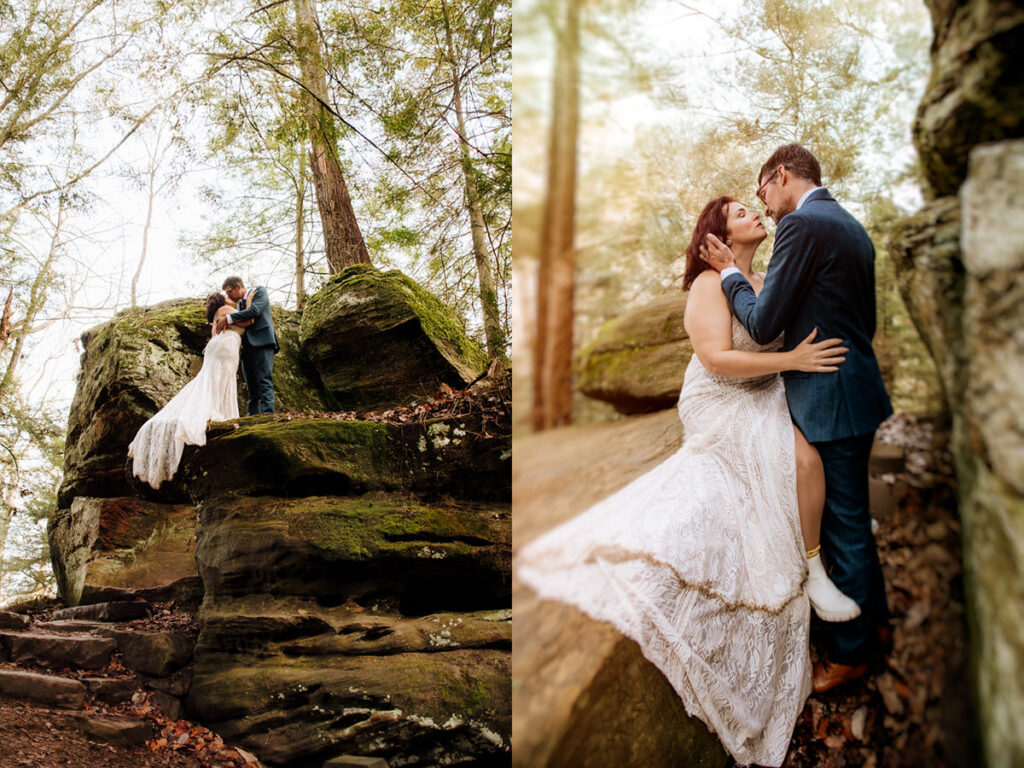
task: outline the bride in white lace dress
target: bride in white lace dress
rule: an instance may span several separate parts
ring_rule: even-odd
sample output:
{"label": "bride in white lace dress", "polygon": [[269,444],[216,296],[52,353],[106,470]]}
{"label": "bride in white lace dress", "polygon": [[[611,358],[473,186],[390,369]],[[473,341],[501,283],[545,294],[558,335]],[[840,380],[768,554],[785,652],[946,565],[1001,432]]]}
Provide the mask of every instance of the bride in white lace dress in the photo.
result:
{"label": "bride in white lace dress", "polygon": [[685,287],[691,288],[684,321],[696,352],[688,364],[677,407],[684,427],[684,444],[672,457],[591,508],[527,545],[516,556],[517,575],[543,598],[561,600],[611,624],[639,644],[645,656],[665,674],[690,714],[702,718],[738,762],[777,766],[784,761],[795,722],[810,691],[809,616],[811,605],[826,620],[852,619],[860,609],[828,580],[816,551],[824,498],[824,477],[817,454],[790,421],[780,370],[835,371],[845,350],[836,338],[812,344],[810,336],[792,352],[780,353],[781,338],[766,346],[757,345],[730,312],[717,273],[706,268],[696,251],[708,231],[731,243],[738,265],[758,291],[764,278],[750,269],[755,250],[767,234],[758,217],[729,197],[711,201],[700,217],[688,254]]}
{"label": "bride in white lace dress", "polygon": [[[250,321],[229,325],[224,332],[215,332],[203,351],[204,359],[199,373],[180,390],[168,403],[141,427],[128,449],[128,455],[132,460],[134,475],[156,489],[173,477],[179,465],[185,444],[205,445],[207,422],[238,418],[237,374],[242,334]],[[211,324],[219,317],[231,313],[236,305],[218,291],[207,298],[207,319]]]}

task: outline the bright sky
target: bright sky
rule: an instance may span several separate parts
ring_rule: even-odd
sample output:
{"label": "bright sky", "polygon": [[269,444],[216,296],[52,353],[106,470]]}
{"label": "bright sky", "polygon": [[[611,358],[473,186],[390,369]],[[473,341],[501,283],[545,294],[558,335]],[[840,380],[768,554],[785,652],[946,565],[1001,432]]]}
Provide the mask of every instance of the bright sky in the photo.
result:
{"label": "bright sky", "polygon": [[[685,109],[676,109],[656,103],[648,94],[621,89],[609,95],[607,64],[596,71],[593,62],[604,55],[623,62],[623,53],[584,29],[580,36],[585,50],[581,75],[582,124],[579,148],[579,178],[583,178],[590,167],[632,150],[639,129],[682,120],[693,122],[712,119],[711,109],[741,114],[748,108],[740,93],[717,87],[712,93],[708,88],[715,83],[715,73],[735,59],[735,43],[724,37],[715,24],[705,15],[690,10],[677,0],[653,0],[642,5],[642,11],[621,18],[633,37],[623,45],[639,62],[672,63],[678,70],[690,102]],[[542,193],[546,169],[547,129],[545,117],[550,108],[550,83],[554,69],[554,46],[549,23],[539,13],[537,0],[516,0],[516,34],[514,41],[514,88],[517,116],[525,114],[525,120],[516,123],[515,195],[521,198],[539,198]],[[745,12],[744,0],[694,0],[686,4],[710,15],[735,17]],[[910,188],[896,192],[896,201],[910,210],[920,206],[920,194]],[[907,124],[907,154],[912,153],[909,128],[917,99],[892,107],[900,112]],[[922,2],[918,10],[923,28],[928,26],[928,15]],[[890,52],[878,51],[879,67]],[[593,12],[593,7],[584,3],[584,14]],[[891,162],[888,157],[879,157],[877,162]]]}

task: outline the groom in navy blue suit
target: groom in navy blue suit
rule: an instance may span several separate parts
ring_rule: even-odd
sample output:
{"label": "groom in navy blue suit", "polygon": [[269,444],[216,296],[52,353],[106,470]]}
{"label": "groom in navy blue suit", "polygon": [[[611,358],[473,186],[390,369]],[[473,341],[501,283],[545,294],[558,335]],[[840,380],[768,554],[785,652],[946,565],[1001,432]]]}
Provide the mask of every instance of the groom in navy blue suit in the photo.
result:
{"label": "groom in navy blue suit", "polygon": [[243,374],[249,395],[247,415],[272,413],[274,409],[273,359],[279,348],[271,317],[269,297],[266,288],[261,286],[247,293],[241,277],[233,276],[225,280],[222,287],[231,299],[238,302],[238,311],[218,320],[218,330],[222,330],[226,325],[249,320],[255,321],[247,328],[242,340],[241,359]]}
{"label": "groom in navy blue suit", "polygon": [[893,412],[871,344],[876,322],[874,247],[866,231],[821,185],[819,162],[808,150],[798,145],[787,145],[777,149],[761,169],[757,196],[777,224],[774,247],[760,295],[735,267],[731,251],[712,234],[702,252],[707,262],[721,273],[722,286],[733,312],[755,341],[764,345],[785,332],[784,350],[790,350],[817,328],[819,338],[840,338],[849,351],[836,373],[783,372],[786,394],[793,421],[820,453],[826,476],[826,499],[820,539],[836,586],[861,606],[859,618],[831,625],[828,660],[814,665],[814,691],[821,692],[867,673],[869,661],[888,634],[888,612],[883,578],[869,515],[868,464],[875,429]]}

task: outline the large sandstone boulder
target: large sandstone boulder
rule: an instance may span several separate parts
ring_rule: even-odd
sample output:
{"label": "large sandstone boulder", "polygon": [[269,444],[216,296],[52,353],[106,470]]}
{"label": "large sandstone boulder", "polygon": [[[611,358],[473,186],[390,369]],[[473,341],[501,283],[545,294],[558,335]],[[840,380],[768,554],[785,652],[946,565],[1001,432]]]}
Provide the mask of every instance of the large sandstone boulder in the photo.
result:
{"label": "large sandstone boulder", "polygon": [[[124,470],[128,446],[143,423],[168,402],[200,370],[203,350],[210,337],[210,328],[205,319],[204,301],[200,299],[178,299],[148,307],[125,310],[110,321],[89,330],[82,337],[83,351],[78,385],[70,414],[65,455],[65,474],[57,502],[66,510],[75,496],[110,497],[132,495]],[[298,313],[278,308],[271,308],[281,348],[275,359],[274,379],[277,411],[325,411],[315,374],[298,350]],[[245,413],[246,394],[239,376],[240,413]]]}
{"label": "large sandstone boulder", "polygon": [[971,649],[977,689],[978,720],[988,766],[1024,764],[1024,677],[1024,514],[1024,336],[1024,217],[1021,206],[1024,183],[1024,70],[1018,65],[1024,45],[1024,10],[1019,3],[984,0],[957,2],[929,2],[935,29],[932,76],[918,112],[915,135],[928,185],[925,208],[902,222],[890,241],[894,264],[907,307],[937,365],[953,420],[952,446],[958,478]]}
{"label": "large sandstone boulder", "polygon": [[133,497],[101,498],[77,497],[69,509],[59,510],[49,524],[49,546],[59,593],[70,606],[79,605],[86,583],[93,587],[151,588],[198,576],[194,558],[197,523],[195,509],[189,505],[167,505],[148,502]]}
{"label": "large sandstone boulder", "polygon": [[1024,7],[1012,0],[973,0],[966,2],[951,0],[927,0],[935,30],[932,48],[932,71],[929,83],[918,109],[914,135],[931,198],[954,195],[966,177],[969,152],[979,143],[1024,136],[1024,91],[1021,87],[1019,62],[1024,43]]}
{"label": "large sandstone boulder", "polygon": [[476,342],[469,339],[454,314],[435,297],[399,271],[381,272],[368,265],[353,265],[335,276],[309,300],[302,318],[300,337],[302,351],[318,370],[324,386],[337,408],[367,410],[401,406],[426,400],[444,383],[458,389],[477,378],[487,365],[486,355]]}
{"label": "large sandstone boulder", "polygon": [[199,510],[196,558],[205,589],[191,688],[185,703],[191,713],[229,740],[255,752],[266,765],[314,765],[340,754],[375,755],[400,764],[413,761],[444,764],[507,759],[511,725],[510,676],[511,638],[511,448],[507,412],[495,420],[473,409],[471,413],[397,424],[318,418],[253,417],[211,426],[206,446],[191,451],[182,469],[182,482]]}
{"label": "large sandstone boulder", "polygon": [[82,337],[83,350],[78,387],[71,407],[65,453],[64,476],[57,503],[66,510],[75,496],[124,496],[132,493],[122,474],[128,445],[140,426],[176,393],[201,367],[201,350],[209,337],[202,300],[185,300],[164,302],[153,307],[125,310],[110,321],[87,331]]}
{"label": "large sandstone boulder", "polygon": [[577,387],[587,396],[610,403],[620,412],[626,414],[647,413],[670,407],[677,402],[686,367],[694,351],[682,322],[688,294],[672,292],[605,324],[594,339],[581,350],[576,361]]}
{"label": "large sandstone boulder", "polygon": [[990,765],[1010,765],[1024,760],[1024,740],[1018,724],[1024,720],[1024,683],[1018,673],[1024,662],[1024,545],[1024,388],[1022,384],[1024,345],[1019,330],[1024,320],[1024,219],[1019,212],[1024,179],[1024,140],[979,146],[972,152],[969,177],[958,198],[933,200],[919,214],[904,221],[893,237],[893,254],[906,304],[939,370],[953,419],[952,445],[958,478],[971,635],[971,651],[977,673],[979,720]]}
{"label": "large sandstone boulder", "polygon": [[[529,768],[587,765],[639,765],[668,768],[676,766],[727,766],[727,754],[702,722],[687,716],[683,705],[660,671],[642,657],[639,647],[606,624],[591,620],[571,607],[541,599],[515,579],[513,588],[516,617],[514,632],[513,683],[514,765]],[[514,536],[518,548],[557,524],[577,514],[655,466],[678,449],[682,435],[675,409],[609,423],[553,430],[517,440],[513,485],[515,497]]]}
{"label": "large sandstone boulder", "polygon": [[341,754],[371,754],[401,761],[416,758],[449,765],[506,753],[510,730],[510,507],[507,501],[425,503],[413,495],[375,492],[357,496],[317,496],[294,498],[228,495],[202,501],[197,558],[205,588],[192,686],[186,704],[192,713],[227,739],[253,750],[267,765],[301,765]]}
{"label": "large sandstone boulder", "polygon": [[[187,637],[114,633],[124,662],[146,674],[176,713],[184,696],[191,713],[229,740],[247,746],[269,766],[312,766],[339,755],[376,755],[397,764],[508,764],[511,723],[511,426],[505,383],[486,379],[472,395],[442,395],[420,410],[389,414],[389,422],[349,421],[323,413],[341,402],[332,395],[321,398],[320,377],[331,380],[334,355],[345,354],[340,307],[374,287],[395,292],[385,303],[402,319],[394,326],[379,317],[376,331],[360,326],[358,350],[397,350],[412,361],[396,370],[366,359],[368,404],[396,406],[410,397],[429,400],[445,382],[462,389],[487,361],[436,302],[397,272],[377,279],[356,269],[340,293],[337,279],[313,305],[327,341],[311,330],[302,343],[315,352],[320,372],[299,349],[299,314],[273,311],[282,350],[274,363],[278,407],[292,411],[210,424],[205,447],[186,446],[178,476],[159,497],[129,484],[124,474],[127,446],[140,425],[197,372],[209,333],[197,302],[180,301],[125,313],[86,334],[82,376],[71,417],[67,478],[49,534],[60,590],[70,604],[132,599],[201,601],[198,647]],[[382,395],[373,379],[401,378],[400,394]]]}

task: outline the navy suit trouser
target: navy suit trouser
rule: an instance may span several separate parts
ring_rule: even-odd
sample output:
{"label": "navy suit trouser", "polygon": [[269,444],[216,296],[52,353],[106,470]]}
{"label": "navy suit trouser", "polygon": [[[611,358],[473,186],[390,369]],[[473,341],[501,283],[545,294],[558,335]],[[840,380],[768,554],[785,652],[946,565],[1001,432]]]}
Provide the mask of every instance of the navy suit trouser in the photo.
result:
{"label": "navy suit trouser", "polygon": [[826,485],[825,509],[822,521],[821,538],[822,549],[830,566],[830,576],[837,587],[861,607],[861,616],[850,621],[829,624],[829,659],[834,662],[851,665],[863,664],[870,660],[877,645],[876,630],[881,625],[887,625],[889,617],[883,577],[870,519],[868,465],[874,433],[844,439],[814,443],[824,466]]}
{"label": "navy suit trouser", "polygon": [[273,368],[274,350],[273,346],[255,347],[247,346],[242,349],[241,358],[243,376],[249,395],[247,411],[248,415],[267,413],[272,413],[274,409]]}

